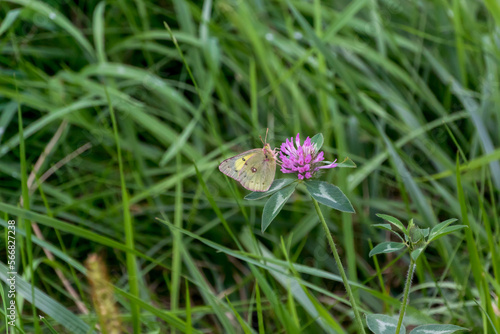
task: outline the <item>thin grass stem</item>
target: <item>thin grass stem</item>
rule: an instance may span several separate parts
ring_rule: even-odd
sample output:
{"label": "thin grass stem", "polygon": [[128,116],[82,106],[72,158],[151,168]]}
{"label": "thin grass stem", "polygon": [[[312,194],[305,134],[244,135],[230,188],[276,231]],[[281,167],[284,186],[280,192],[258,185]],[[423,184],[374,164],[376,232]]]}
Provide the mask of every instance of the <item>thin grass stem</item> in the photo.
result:
{"label": "thin grass stem", "polygon": [[328,242],[335,259],[337,265],[340,273],[352,307],[356,321],[359,327],[360,333],[365,333],[364,325],[359,312],[357,308],[355,299],[351,289],[339,255],[336,249],[336,246],[323,215],[320,208],[318,203],[315,199],[311,197],[322,226],[327,237]]}
{"label": "thin grass stem", "polygon": [[405,314],[409,299],[409,293],[411,285],[412,278],[415,271],[416,265],[415,261],[412,258],[411,260],[406,281],[404,291],[403,300],[401,308],[397,326],[396,330],[396,334],[399,334],[400,332],[403,320]]}

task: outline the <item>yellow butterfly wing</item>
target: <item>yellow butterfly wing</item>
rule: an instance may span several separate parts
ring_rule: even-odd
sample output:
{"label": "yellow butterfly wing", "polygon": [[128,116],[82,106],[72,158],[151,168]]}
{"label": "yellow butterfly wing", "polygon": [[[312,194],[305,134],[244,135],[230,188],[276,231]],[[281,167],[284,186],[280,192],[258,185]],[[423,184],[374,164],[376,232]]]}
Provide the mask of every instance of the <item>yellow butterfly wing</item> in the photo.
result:
{"label": "yellow butterfly wing", "polygon": [[232,178],[238,181],[239,173],[244,166],[245,168],[245,163],[253,156],[258,153],[262,149],[254,149],[247,151],[227,159],[222,162],[219,166],[219,170],[223,173]]}
{"label": "yellow butterfly wing", "polygon": [[247,162],[247,165],[240,170],[238,181],[247,189],[252,191],[263,192],[267,191],[270,187],[275,177],[276,163],[275,156],[260,149],[260,152],[251,157]]}
{"label": "yellow butterfly wing", "polygon": [[276,163],[275,157],[271,150],[266,148],[262,149],[255,149],[247,151],[226,160],[221,163],[219,167],[219,170],[230,177],[240,182],[241,185],[248,190],[262,192],[267,191],[270,187],[275,177]]}

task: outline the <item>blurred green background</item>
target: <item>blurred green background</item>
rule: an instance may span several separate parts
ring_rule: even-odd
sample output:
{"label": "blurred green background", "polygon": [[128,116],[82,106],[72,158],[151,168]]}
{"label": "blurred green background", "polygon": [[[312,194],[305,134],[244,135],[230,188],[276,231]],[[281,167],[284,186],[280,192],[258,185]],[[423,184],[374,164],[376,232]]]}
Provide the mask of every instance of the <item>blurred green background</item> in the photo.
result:
{"label": "blurred green background", "polygon": [[[132,1],[7,0],[0,2],[0,224],[5,227],[9,218],[17,221],[17,326],[20,333],[88,333],[94,330],[111,333],[356,333],[353,315],[310,199],[298,190],[264,234],[259,230],[263,201],[243,201],[247,191],[217,170],[218,163],[230,156],[260,146],[267,127],[272,148],[299,132],[303,138],[323,132],[326,160],[351,158],[359,168],[327,170],[321,178],[339,186],[352,201],[356,215],[323,209],[356,294],[361,313],[397,314],[409,260],[408,254],[379,255],[376,259],[367,257],[372,245],[389,239],[391,235],[370,226],[381,221],[374,213],[387,213],[427,228],[453,216],[471,228],[440,239],[419,259],[405,324],[409,328],[422,323],[447,323],[471,328],[473,333],[497,333],[500,329],[499,194],[500,184],[500,96],[499,92],[500,38],[500,3],[496,0],[475,1],[453,0],[426,1],[361,0],[319,1],[276,0]],[[0,277],[5,283],[7,270],[7,231],[0,241]],[[3,284],[2,300],[7,302],[7,285]],[[0,315],[0,329],[6,330],[6,319]]]}

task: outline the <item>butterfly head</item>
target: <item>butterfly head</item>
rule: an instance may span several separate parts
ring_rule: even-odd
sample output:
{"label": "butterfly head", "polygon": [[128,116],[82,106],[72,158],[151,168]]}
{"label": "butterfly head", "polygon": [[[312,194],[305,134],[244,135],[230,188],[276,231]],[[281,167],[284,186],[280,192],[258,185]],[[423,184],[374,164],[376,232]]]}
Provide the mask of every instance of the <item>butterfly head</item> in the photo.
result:
{"label": "butterfly head", "polygon": [[264,156],[265,154],[266,161],[269,160],[276,160],[276,155],[275,150],[271,149],[271,147],[269,143],[265,143],[265,144],[262,150],[263,150]]}

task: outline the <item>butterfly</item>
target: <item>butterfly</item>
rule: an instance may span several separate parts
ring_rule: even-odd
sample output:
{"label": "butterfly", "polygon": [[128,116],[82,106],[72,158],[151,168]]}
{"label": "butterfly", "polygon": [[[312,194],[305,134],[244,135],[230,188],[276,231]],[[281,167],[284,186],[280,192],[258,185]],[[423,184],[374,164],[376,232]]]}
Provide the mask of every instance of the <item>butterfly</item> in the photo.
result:
{"label": "butterfly", "polygon": [[[245,188],[252,191],[261,192],[267,191],[270,187],[274,180],[277,160],[275,152],[271,148],[269,144],[264,141],[263,140],[264,146],[261,150],[261,148],[252,149],[227,159],[222,162],[219,166],[219,170],[223,173],[239,182]],[[266,141],[267,139],[267,131],[266,133]]]}

